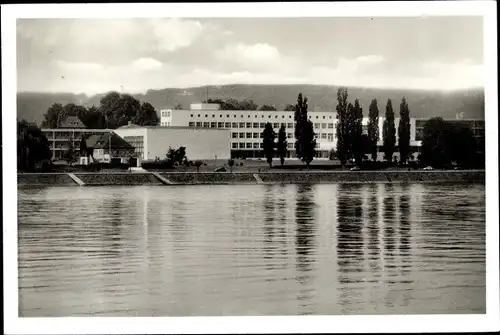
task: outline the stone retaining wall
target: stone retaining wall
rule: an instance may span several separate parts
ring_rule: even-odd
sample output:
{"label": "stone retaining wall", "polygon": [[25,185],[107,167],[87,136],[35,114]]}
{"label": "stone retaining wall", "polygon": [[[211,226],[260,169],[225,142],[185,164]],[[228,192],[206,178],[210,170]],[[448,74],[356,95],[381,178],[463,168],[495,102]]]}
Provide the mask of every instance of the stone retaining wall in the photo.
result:
{"label": "stone retaining wall", "polygon": [[[263,183],[283,183],[287,184],[302,183],[339,183],[408,182],[485,182],[485,170],[469,170],[467,171],[355,171],[319,172],[313,171],[279,172],[269,172],[256,174],[261,178]],[[168,179],[174,184],[184,185],[213,184],[258,184],[253,175],[255,173],[245,172],[231,173],[227,172],[217,173],[213,172],[203,173],[165,172],[159,174],[164,178]],[[75,173],[87,186],[110,185],[165,185],[151,173]],[[66,173],[30,174],[20,173],[18,177],[18,185],[79,186]]]}

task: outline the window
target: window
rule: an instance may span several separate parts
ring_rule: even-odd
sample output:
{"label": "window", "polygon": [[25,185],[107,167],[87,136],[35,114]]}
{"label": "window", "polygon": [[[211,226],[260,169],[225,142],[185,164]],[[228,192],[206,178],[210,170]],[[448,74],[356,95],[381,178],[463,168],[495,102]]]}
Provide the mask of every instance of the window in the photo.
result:
{"label": "window", "polygon": [[245,143],[239,143],[239,147],[240,149],[244,149],[245,147]]}
{"label": "window", "polygon": [[238,138],[238,133],[234,132],[230,133],[232,134],[232,138]]}
{"label": "window", "polygon": [[239,138],[241,138],[239,139],[244,138],[245,134],[246,133],[239,133]]}
{"label": "window", "polygon": [[212,114],[212,118],[215,118],[215,114]]}
{"label": "window", "polygon": [[253,127],[252,126],[252,123],[248,123],[250,122],[246,123],[246,127],[249,128]]}
{"label": "window", "polygon": [[287,123],[287,128],[293,128],[293,123]]}
{"label": "window", "polygon": [[243,116],[245,115],[241,114],[241,118],[245,117]]}
{"label": "window", "polygon": [[199,119],[200,115],[200,114],[198,114],[197,116]]}
{"label": "window", "polygon": [[251,118],[251,115],[249,113],[248,118]]}
{"label": "window", "polygon": [[264,147],[262,141],[260,144],[259,142],[259,146],[262,150],[263,148]]}
{"label": "window", "polygon": [[292,115],[289,115],[290,120],[292,117]]}
{"label": "window", "polygon": [[287,133],[287,138],[292,138],[292,134],[291,133]]}
{"label": "window", "polygon": [[207,116],[209,115],[205,114],[205,118],[209,117]]}
{"label": "window", "polygon": [[219,128],[223,128],[224,127],[224,123],[222,122],[218,122],[217,127]]}
{"label": "window", "polygon": [[246,133],[246,138],[250,138],[251,140],[252,137],[252,133]]}
{"label": "window", "polygon": [[217,122],[211,122],[210,125],[211,128],[216,128],[217,124]]}
{"label": "window", "polygon": [[276,120],[278,117],[278,115],[275,115]]}
{"label": "window", "polygon": [[323,116],[322,119],[325,119],[327,117]]}
{"label": "window", "polygon": [[259,147],[259,143],[253,143],[253,147],[254,149],[258,149]]}
{"label": "window", "polygon": [[232,142],[232,147],[233,149],[237,149],[238,147],[238,143],[234,142],[233,144]]}
{"label": "window", "polygon": [[231,116],[228,114],[225,116],[228,118]]}
{"label": "window", "polygon": [[208,128],[209,126],[209,122],[203,122],[203,127]]}
{"label": "window", "polygon": [[189,127],[194,127],[195,126],[195,122],[189,122]]}
{"label": "window", "polygon": [[327,134],[326,133],[322,133],[321,136],[322,139],[326,139],[327,138]]}
{"label": "window", "polygon": [[334,128],[334,124],[332,123],[328,123],[328,127],[329,129],[333,129]]}
{"label": "window", "polygon": [[202,127],[202,122],[196,122],[196,127]]}
{"label": "window", "polygon": [[239,124],[240,129],[241,128],[245,128],[245,123],[241,122]]}
{"label": "window", "polygon": [[285,123],[281,123],[280,126],[281,127],[286,127],[286,124]]}
{"label": "window", "polygon": [[274,123],[273,126],[273,128],[279,128],[279,123]]}
{"label": "window", "polygon": [[191,119],[193,116],[193,114],[190,114]]}
{"label": "window", "polygon": [[265,123],[260,123],[260,128],[265,128]]}
{"label": "window", "polygon": [[332,116],[329,116],[329,119],[332,119]]}
{"label": "window", "polygon": [[222,116],[224,115],[220,114],[220,118],[224,117]]}
{"label": "window", "polygon": [[225,128],[231,128],[231,123],[229,122],[225,122]]}
{"label": "window", "polygon": [[238,128],[238,123],[234,122],[232,124],[232,128]]}
{"label": "window", "polygon": [[328,142],[333,142],[333,134],[328,134],[327,136]]}
{"label": "window", "polygon": [[235,113],[233,116],[235,119],[237,117]]}
{"label": "window", "polygon": [[253,138],[256,139],[254,138],[259,138],[259,133],[253,133]]}
{"label": "window", "polygon": [[263,135],[263,133],[264,132],[260,133],[260,138],[261,138],[265,137]]}
{"label": "window", "polygon": [[251,149],[252,147],[252,143],[246,143],[246,147],[247,149]]}
{"label": "window", "polygon": [[322,129],[326,129],[327,128],[327,124],[326,123],[322,123],[321,126]]}
{"label": "window", "polygon": [[319,129],[320,125],[319,123],[315,123],[314,126],[315,129]]}
{"label": "window", "polygon": [[316,116],[316,119],[320,118],[318,117],[320,116]]}
{"label": "window", "polygon": [[288,143],[287,146],[290,150],[291,149],[293,148],[293,143]]}
{"label": "window", "polygon": [[264,118],[264,115],[260,116],[263,118]]}
{"label": "window", "polygon": [[271,118],[271,115],[269,115],[268,118]]}
{"label": "window", "polygon": [[253,128],[259,128],[259,123],[253,123]]}

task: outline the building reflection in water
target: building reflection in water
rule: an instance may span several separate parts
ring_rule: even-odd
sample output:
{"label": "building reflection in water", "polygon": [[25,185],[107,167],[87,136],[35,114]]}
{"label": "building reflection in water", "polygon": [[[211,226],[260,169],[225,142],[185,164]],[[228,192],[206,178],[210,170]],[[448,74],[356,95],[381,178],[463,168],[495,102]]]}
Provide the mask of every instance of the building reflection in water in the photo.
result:
{"label": "building reflection in water", "polygon": [[[263,240],[264,244],[264,259],[270,261],[273,257],[273,251],[275,247],[273,243],[274,236],[275,213],[275,196],[274,185],[264,185],[265,189],[264,194],[263,204],[264,220],[264,236]],[[270,262],[266,262],[266,269],[270,270],[273,267],[269,268]]]}
{"label": "building reflection in water", "polygon": [[314,312],[310,302],[314,297],[314,286],[312,282],[313,277],[312,273],[314,258],[314,253],[316,245],[315,238],[316,238],[315,215],[314,211],[315,207],[314,196],[314,190],[313,186],[305,184],[297,184],[295,216],[296,220],[296,236],[295,240],[296,266],[297,274],[296,279],[302,286],[299,290],[298,298],[301,309],[299,314],[310,314]]}
{"label": "building reflection in water", "polygon": [[377,283],[380,281],[381,273],[381,264],[380,253],[381,253],[379,236],[380,232],[380,213],[379,208],[380,204],[379,199],[379,192],[380,184],[369,184],[368,188],[367,215],[367,223],[366,227],[368,236],[367,250],[368,254],[368,261],[370,272],[374,278],[370,280],[373,283]]}
{"label": "building reflection in water", "polygon": [[337,262],[339,274],[338,278],[339,296],[339,303],[342,307],[343,313],[348,313],[354,305],[353,301],[360,293],[357,289],[360,283],[364,282],[363,268],[364,254],[364,243],[362,234],[363,226],[363,211],[361,193],[362,184],[340,184],[338,188],[337,199]]}
{"label": "building reflection in water", "polygon": [[[411,243],[411,212],[410,201],[411,187],[407,184],[402,184],[402,190],[399,196],[399,259],[401,280],[398,282],[405,284],[413,284],[412,275]],[[408,306],[411,299],[411,291],[407,289],[402,292],[402,306]]]}

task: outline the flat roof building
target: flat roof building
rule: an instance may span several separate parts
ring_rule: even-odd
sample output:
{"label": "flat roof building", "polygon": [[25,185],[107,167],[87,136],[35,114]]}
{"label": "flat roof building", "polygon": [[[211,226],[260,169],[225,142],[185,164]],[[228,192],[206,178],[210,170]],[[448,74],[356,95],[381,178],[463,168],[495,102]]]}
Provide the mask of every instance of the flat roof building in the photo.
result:
{"label": "flat roof building", "polygon": [[230,159],[230,133],[229,129],[212,129],[178,126],[141,126],[130,124],[114,130],[114,131],[126,141],[135,147],[136,155],[142,160],[153,160],[157,158],[163,159],[165,158],[169,148],[177,149],[182,146],[186,147],[186,155],[190,160]]}

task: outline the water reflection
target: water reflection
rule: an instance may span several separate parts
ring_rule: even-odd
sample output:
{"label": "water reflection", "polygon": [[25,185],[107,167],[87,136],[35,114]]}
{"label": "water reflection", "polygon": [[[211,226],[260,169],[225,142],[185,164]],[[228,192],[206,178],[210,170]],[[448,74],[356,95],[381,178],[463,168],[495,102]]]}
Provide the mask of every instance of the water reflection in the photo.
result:
{"label": "water reflection", "polygon": [[[485,225],[484,186],[412,184],[404,185],[371,184],[331,185],[274,185],[171,187],[48,188],[34,192],[19,191],[18,200],[19,230],[19,315],[24,316],[68,316],[91,315],[122,316],[183,316],[349,314],[410,314],[485,313]],[[457,207],[461,212],[458,216],[451,213]]]}
{"label": "water reflection", "polygon": [[312,299],[314,291],[311,286],[313,265],[314,261],[313,253],[316,245],[315,238],[316,233],[314,208],[315,204],[314,199],[314,189],[312,185],[302,184],[296,185],[296,204],[295,208],[296,228],[295,246],[296,256],[296,268],[298,273],[296,279],[302,286],[299,292],[298,299],[302,308],[301,314],[311,314],[312,312],[310,303],[308,301]]}

